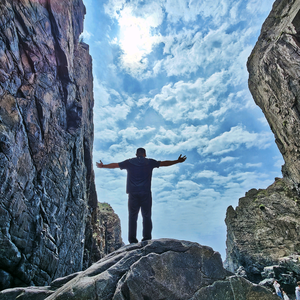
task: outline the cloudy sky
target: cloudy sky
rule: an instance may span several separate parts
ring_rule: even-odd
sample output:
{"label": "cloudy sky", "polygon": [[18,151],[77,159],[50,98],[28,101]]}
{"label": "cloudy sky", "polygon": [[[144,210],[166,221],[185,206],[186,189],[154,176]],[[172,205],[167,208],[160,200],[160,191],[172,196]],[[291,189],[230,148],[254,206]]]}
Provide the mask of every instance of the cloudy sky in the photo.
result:
{"label": "cloudy sky", "polygon": [[[239,198],[252,188],[265,188],[273,182],[275,177],[281,177],[282,158],[274,142],[274,137],[259,108],[255,105],[247,86],[248,74],[246,68],[247,59],[257,40],[263,22],[271,10],[273,0],[116,0],[84,0],[87,10],[83,40],[89,44],[93,61],[95,106],[94,111],[95,134],[94,151],[94,163],[101,159],[104,163],[119,162],[135,156],[136,147],[144,147],[147,151],[147,156],[159,160],[174,160],[181,154],[188,156],[185,163],[154,170],[152,187],[153,197],[153,238],[173,238],[193,241],[213,247],[225,259],[226,226],[224,221],[228,205],[236,207]],[[110,203],[121,220],[123,241],[127,244],[127,196],[125,192],[126,170],[95,169],[98,201]],[[139,240],[141,237],[141,223],[139,223]]]}

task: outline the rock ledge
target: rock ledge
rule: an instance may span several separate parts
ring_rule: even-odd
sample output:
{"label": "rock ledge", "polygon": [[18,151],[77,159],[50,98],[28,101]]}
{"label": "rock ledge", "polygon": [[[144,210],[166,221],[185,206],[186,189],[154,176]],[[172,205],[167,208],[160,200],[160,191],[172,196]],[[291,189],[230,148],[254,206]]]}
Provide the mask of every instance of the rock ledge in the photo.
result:
{"label": "rock ledge", "polygon": [[47,287],[18,288],[5,290],[0,293],[0,300],[9,300],[14,299],[23,300],[28,299],[32,300],[53,299],[59,300],[66,299],[90,300],[94,299],[135,300],[145,299],[152,300],[166,299],[178,300],[191,299],[189,300],[218,299],[226,300],[241,299],[245,300],[255,299],[274,300],[278,298],[265,288],[251,283],[242,277],[234,276],[223,268],[220,254],[209,247],[200,245],[192,242],[169,239],[159,239],[125,246],[103,258],[86,270],[54,281]]}

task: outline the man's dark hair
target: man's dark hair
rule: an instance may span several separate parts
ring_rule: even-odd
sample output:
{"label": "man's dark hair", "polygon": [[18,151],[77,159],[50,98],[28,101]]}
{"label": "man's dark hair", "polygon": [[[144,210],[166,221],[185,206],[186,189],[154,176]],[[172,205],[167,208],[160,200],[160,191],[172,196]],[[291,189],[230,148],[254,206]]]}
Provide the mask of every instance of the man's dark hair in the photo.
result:
{"label": "man's dark hair", "polygon": [[136,152],[136,156],[142,156],[146,154],[146,150],[143,148],[138,148]]}

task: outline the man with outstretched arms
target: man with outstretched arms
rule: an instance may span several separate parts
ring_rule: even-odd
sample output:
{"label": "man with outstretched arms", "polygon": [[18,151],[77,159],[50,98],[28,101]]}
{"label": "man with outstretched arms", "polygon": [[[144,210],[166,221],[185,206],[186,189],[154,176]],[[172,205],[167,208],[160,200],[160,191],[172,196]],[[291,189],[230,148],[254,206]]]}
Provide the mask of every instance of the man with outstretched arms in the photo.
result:
{"label": "man with outstretched arms", "polygon": [[129,243],[137,243],[138,241],[136,237],[137,231],[137,222],[139,210],[141,209],[143,220],[143,237],[142,241],[151,240],[152,227],[151,212],[152,206],[151,183],[153,169],[165,166],[171,166],[175,164],[184,162],[186,160],[186,156],[180,155],[177,160],[169,161],[159,161],[146,158],[146,150],[143,148],[138,148],[136,152],[136,157],[134,158],[128,159],[122,162],[118,163],[103,164],[101,160],[95,164],[99,168],[107,168],[111,169],[118,168],[127,170],[127,179],[126,192],[128,196],[129,224],[129,233],[128,235]]}

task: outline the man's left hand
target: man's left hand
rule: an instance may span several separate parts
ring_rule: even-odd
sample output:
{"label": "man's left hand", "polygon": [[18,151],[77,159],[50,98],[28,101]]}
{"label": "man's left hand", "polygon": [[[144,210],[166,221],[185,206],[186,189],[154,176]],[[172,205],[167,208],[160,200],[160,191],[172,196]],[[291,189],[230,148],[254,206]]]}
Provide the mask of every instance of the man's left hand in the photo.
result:
{"label": "man's left hand", "polygon": [[187,157],[186,156],[182,156],[182,154],[180,154],[180,156],[178,158],[178,162],[181,163],[185,161]]}

